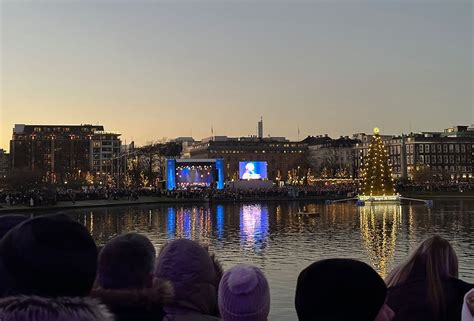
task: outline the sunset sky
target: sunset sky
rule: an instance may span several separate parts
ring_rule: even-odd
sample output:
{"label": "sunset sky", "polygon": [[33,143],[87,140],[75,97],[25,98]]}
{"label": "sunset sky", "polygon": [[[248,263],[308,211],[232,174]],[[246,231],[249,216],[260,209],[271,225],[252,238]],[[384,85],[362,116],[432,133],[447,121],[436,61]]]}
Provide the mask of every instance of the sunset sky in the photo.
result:
{"label": "sunset sky", "polygon": [[212,126],[216,135],[255,135],[258,118],[264,117],[266,135],[296,137],[300,126],[301,137],[327,133],[332,136],[351,135],[356,132],[369,132],[376,125],[385,133],[441,130],[454,124],[474,124],[473,80],[473,6],[471,1],[308,1],[168,1],[1,1],[1,52],[0,148],[7,149],[14,123],[39,124],[103,124],[107,130],[121,132],[123,140],[134,140],[139,144],[165,137],[193,136],[197,139],[210,135]]}

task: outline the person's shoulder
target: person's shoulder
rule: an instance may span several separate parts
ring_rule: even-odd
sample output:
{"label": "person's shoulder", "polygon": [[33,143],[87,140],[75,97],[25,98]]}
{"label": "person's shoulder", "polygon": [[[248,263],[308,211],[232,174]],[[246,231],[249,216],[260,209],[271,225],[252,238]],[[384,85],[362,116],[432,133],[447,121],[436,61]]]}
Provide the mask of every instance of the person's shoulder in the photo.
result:
{"label": "person's shoulder", "polygon": [[446,281],[449,283],[449,284],[464,294],[468,292],[472,289],[474,288],[474,284],[472,284],[456,278],[451,278]]}

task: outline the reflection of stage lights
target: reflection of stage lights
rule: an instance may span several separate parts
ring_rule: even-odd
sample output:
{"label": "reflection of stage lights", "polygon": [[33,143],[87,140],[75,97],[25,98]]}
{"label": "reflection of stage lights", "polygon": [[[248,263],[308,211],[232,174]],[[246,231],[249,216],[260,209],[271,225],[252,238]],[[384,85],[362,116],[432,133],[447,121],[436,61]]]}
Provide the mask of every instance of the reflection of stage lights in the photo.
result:
{"label": "reflection of stage lights", "polygon": [[241,243],[259,250],[263,249],[265,246],[266,239],[268,232],[268,208],[257,205],[245,205],[241,207],[240,224],[240,231]]}

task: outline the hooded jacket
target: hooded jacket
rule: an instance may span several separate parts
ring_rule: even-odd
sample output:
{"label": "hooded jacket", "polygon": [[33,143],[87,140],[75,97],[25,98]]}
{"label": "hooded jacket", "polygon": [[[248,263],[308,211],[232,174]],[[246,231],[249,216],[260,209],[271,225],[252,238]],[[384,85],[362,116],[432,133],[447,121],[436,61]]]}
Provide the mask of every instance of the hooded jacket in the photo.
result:
{"label": "hooded jacket", "polygon": [[18,296],[0,299],[0,320],[5,321],[98,321],[114,321],[114,318],[105,305],[101,304],[96,300],[88,297],[83,298],[75,297],[69,297],[49,298],[33,296]]}
{"label": "hooded jacket", "polygon": [[155,275],[158,279],[167,280],[171,282],[174,292],[174,298],[173,303],[166,305],[164,310],[166,314],[164,320],[169,321],[205,321],[218,320],[217,292],[220,279],[222,272],[219,263],[200,245],[193,241],[182,239],[173,241],[165,245],[158,257]]}
{"label": "hooded jacket", "polygon": [[173,297],[171,285],[169,283],[157,282],[152,288],[146,289],[133,290],[125,289],[121,290],[113,289],[105,289],[99,288],[92,291],[91,296],[97,298],[108,307],[115,317],[115,321],[161,321],[164,316],[163,305],[171,302]]}

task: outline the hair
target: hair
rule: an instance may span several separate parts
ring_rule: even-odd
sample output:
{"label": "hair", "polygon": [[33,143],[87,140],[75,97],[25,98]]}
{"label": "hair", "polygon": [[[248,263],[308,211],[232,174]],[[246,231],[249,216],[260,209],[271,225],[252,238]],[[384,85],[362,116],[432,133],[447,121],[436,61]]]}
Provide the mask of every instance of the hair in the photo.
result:
{"label": "hair", "polygon": [[114,238],[106,244],[100,252],[99,257],[98,272],[97,281],[98,285],[105,289],[139,289],[147,287],[147,282],[153,274],[155,263],[156,253],[153,245],[148,238],[137,233],[128,233]]}
{"label": "hair", "polygon": [[425,275],[427,282],[427,287],[428,301],[431,307],[433,314],[436,318],[440,318],[444,314],[446,309],[442,283],[442,279],[453,278],[458,278],[458,260],[455,251],[449,242],[440,236],[435,235],[426,239],[420,243],[413,253],[409,256],[407,260],[395,268],[386,278],[386,283],[388,287],[392,287],[403,284],[408,280],[417,272]]}

